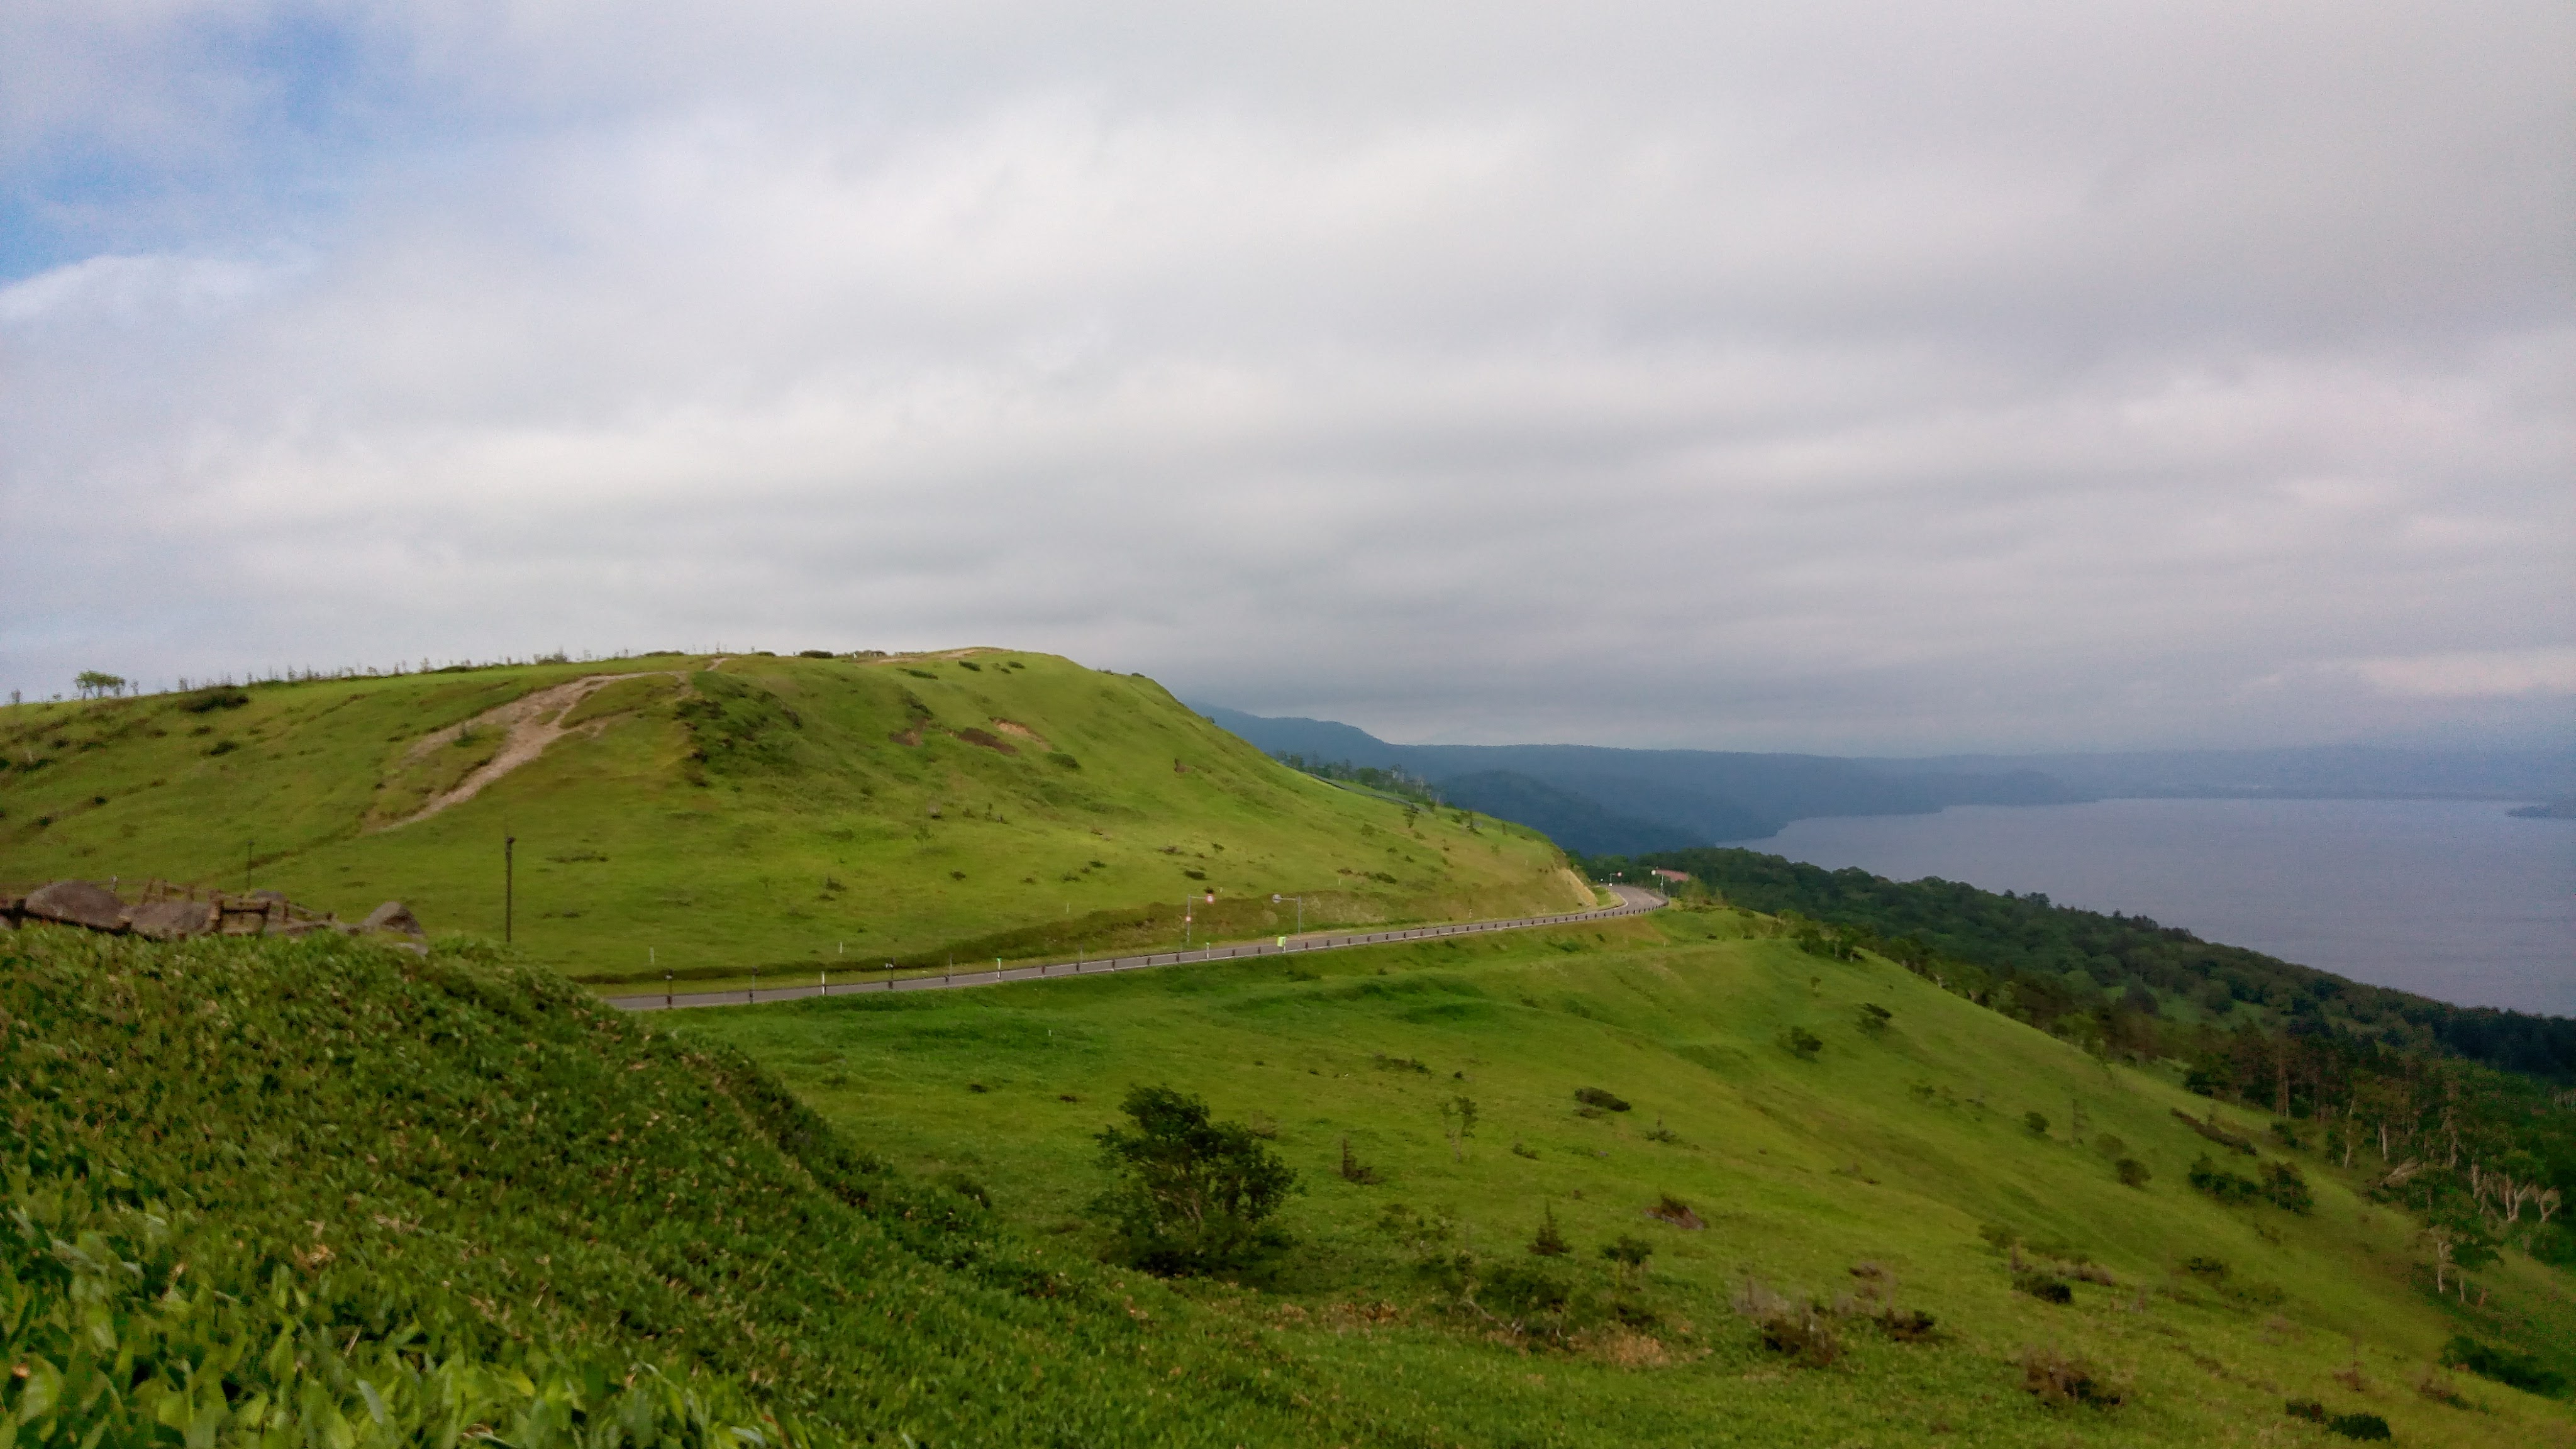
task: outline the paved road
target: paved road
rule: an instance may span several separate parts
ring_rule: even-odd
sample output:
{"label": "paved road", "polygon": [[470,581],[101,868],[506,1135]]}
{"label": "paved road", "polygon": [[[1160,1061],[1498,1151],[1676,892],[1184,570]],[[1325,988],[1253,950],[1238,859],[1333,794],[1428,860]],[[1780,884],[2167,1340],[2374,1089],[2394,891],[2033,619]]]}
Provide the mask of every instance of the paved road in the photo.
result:
{"label": "paved road", "polygon": [[1290,955],[1384,943],[1563,925],[1643,913],[1665,905],[1662,897],[1638,887],[1612,886],[1620,905],[1583,912],[1472,922],[1363,933],[1291,937],[1284,945],[1263,941],[1089,961],[1054,962],[935,976],[915,976],[761,989],[648,995],[608,998],[609,1004],[626,1010],[643,1011],[750,1004],[872,992],[938,990],[1264,956]]}

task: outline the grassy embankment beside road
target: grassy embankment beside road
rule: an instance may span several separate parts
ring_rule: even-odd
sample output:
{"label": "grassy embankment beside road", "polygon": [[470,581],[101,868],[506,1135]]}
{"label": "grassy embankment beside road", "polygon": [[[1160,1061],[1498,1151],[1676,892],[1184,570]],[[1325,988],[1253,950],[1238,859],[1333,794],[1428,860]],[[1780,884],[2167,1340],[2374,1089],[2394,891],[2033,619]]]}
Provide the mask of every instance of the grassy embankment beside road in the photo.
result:
{"label": "grassy embankment beside road", "polygon": [[[1290,929],[1298,912],[1270,894],[1303,895],[1308,926],[1342,926],[1578,909],[1591,902],[1553,847],[1533,832],[1357,793],[1288,770],[1182,707],[1154,682],[1029,653],[974,650],[876,659],[674,656],[224,688],[0,709],[0,882],[154,877],[238,888],[247,880],[353,919],[387,897],[406,899],[433,931],[502,934],[502,838],[516,835],[515,940],[530,956],[595,985],[658,982],[665,968],[700,984],[897,961],[918,966],[1178,945],[1184,895],[1202,895],[1194,936],[1250,937]],[[562,737],[461,804],[413,818],[508,749],[512,731],[492,715],[543,690],[622,673],[551,720]]]}
{"label": "grassy embankment beside road", "polygon": [[[1131,1084],[1170,1084],[1268,1130],[1307,1188],[1284,1215],[1300,1244],[1239,1288],[1189,1288],[1221,1321],[1281,1331],[1322,1360],[1446,1406],[1463,1442],[1645,1445],[1707,1443],[1713,1424],[1745,1443],[2340,1443],[2283,1411],[2292,1399],[2386,1419],[2402,1444],[2576,1443],[2567,1408],[2435,1365],[2460,1333],[2567,1362],[2576,1324],[2565,1275],[2514,1252],[2478,1275],[2481,1302],[2438,1297],[2417,1223],[2365,1193],[2370,1176],[2270,1139],[2268,1119],[2185,1093],[2175,1072],[2114,1066],[1872,957],[1832,962],[1798,950],[1771,917],[1703,909],[1553,931],[985,991],[694,1013],[678,1031],[741,1048],[778,1073],[827,1120],[905,1170],[973,1184],[1010,1228],[1079,1262],[1101,1241],[1084,1204],[1103,1185],[1092,1140]],[[1826,1309],[1846,1355],[1822,1369],[1770,1350],[1736,1307],[1748,1282]],[[2117,1408],[2049,1409],[2025,1392],[2021,1358],[2034,1349],[2089,1360],[2124,1396]],[[2212,1155],[2241,1176],[2293,1166],[2314,1194],[2308,1211],[2217,1200],[2188,1179]],[[1934,1342],[1902,1344],[1868,1325],[1871,1293],[1938,1321]],[[1510,1326],[1533,1266],[1570,1292],[1570,1307]],[[2215,1113],[2260,1150],[2233,1154],[2174,1117]],[[1632,1284],[1599,1252],[1628,1235],[1653,1253]],[[1550,1214],[1574,1251],[1560,1260],[1527,1251]],[[1669,1196],[1707,1225],[1692,1231],[1647,1214]],[[1604,1089],[1629,1107],[1585,1113],[1581,1088]],[[1473,1136],[1453,1140],[1458,1097],[1477,1104]],[[2120,1181],[2122,1156],[2149,1169],[2143,1186]]]}

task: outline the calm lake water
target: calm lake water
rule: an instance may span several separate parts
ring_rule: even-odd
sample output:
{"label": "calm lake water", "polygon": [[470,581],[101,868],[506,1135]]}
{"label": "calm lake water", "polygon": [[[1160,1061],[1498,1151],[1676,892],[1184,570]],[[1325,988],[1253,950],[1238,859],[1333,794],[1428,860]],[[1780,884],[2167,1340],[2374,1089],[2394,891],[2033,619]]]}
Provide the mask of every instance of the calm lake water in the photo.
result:
{"label": "calm lake water", "polygon": [[1936,876],[1997,891],[2043,892],[2058,904],[2135,914],[2341,975],[2458,1003],[2576,1016],[2576,821],[2513,818],[2499,802],[2442,801],[2114,800],[2050,807],[1954,807],[1936,815],[1808,820],[1748,847],[1831,868],[1854,866],[1901,881]]}

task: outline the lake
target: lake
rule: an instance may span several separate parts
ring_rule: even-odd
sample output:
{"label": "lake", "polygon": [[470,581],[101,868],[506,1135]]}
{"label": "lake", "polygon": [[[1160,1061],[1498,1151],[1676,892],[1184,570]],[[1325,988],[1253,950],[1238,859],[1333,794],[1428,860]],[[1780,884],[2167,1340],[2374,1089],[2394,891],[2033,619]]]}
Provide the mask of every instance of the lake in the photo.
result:
{"label": "lake", "polygon": [[2511,818],[2504,803],[2468,801],[2119,799],[2061,807],[1953,807],[1935,815],[1804,820],[1747,847],[1830,868],[1853,866],[1900,881],[1936,876],[1996,891],[2041,892],[2058,904],[2133,914],[2351,978],[2458,1003],[2576,1016],[2576,821]]}

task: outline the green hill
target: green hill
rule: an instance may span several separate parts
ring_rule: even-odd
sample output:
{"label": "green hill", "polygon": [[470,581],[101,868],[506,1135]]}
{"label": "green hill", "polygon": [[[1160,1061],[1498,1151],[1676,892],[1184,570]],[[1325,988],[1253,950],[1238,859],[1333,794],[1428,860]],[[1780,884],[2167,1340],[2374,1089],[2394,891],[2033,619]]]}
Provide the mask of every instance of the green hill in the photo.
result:
{"label": "green hill", "polygon": [[[1247,1292],[1205,1290],[1209,1310],[1446,1408],[1463,1443],[1696,1444],[1722,1423],[1730,1442],[2049,1443],[2333,1442],[2283,1411],[2292,1399],[2386,1419],[2404,1443],[2576,1443],[2567,1407],[2436,1366],[2456,1336],[2540,1354],[2554,1372],[2576,1371],[2576,1317],[2564,1276],[2515,1250],[2434,1292],[2428,1245],[2397,1195],[2370,1191],[2389,1166],[2368,1153],[2351,1168],[2273,1136],[2270,1119],[2186,1093],[2175,1070],[2118,1067],[1874,958],[1819,959],[1770,917],[1706,909],[1547,932],[1078,982],[697,1013],[677,1030],[739,1047],[771,1066],[828,1121],[901,1168],[973,1180],[1006,1222],[1078,1262],[1101,1241],[1084,1204],[1102,1183],[1091,1140],[1131,1084],[1170,1084],[1269,1131],[1308,1189],[1286,1215],[1300,1242]],[[2023,1391],[2032,1354],[2082,1359],[2123,1397],[2114,1408],[2048,1408]],[[1746,1312],[1772,1296],[1788,1337],[1821,1326],[1845,1351],[1823,1368],[1770,1349]],[[1598,1253],[1626,1235],[1652,1252],[1633,1284]],[[1885,1308],[1935,1319],[1930,1342],[1907,1342],[1875,1322]],[[2311,1200],[2213,1196],[2213,1188],[2298,1181]],[[1528,1246],[1551,1217],[1575,1252],[1541,1259]],[[1452,1138],[1458,1097],[1477,1105],[1472,1137]],[[2249,1144],[2232,1151],[2176,1113]],[[1627,1105],[1586,1111],[1586,1087]]]}
{"label": "green hill", "polygon": [[972,650],[896,658],[656,657],[298,682],[11,708],[0,718],[0,883],[110,876],[270,888],[352,920],[388,896],[407,900],[433,930],[503,934],[503,837],[516,836],[514,938],[532,957],[593,983],[878,965],[1178,942],[1184,894],[1218,893],[1198,906],[1197,934],[1264,935],[1295,919],[1270,894],[1303,894],[1310,926],[1576,908],[1591,901],[1550,843],[1528,829],[1426,814],[1289,771],[1180,705],[1154,682],[1029,653]]}
{"label": "green hill", "polygon": [[[628,1019],[543,973],[445,945],[425,961],[361,941],[143,943],[35,927],[0,938],[0,1164],[12,1211],[0,1225],[0,1352],[29,1372],[0,1382],[0,1416],[21,1443],[454,1443],[483,1425],[505,1443],[1700,1445],[2331,1443],[2287,1404],[2386,1420],[2402,1444],[2576,1443],[2567,1406],[2435,1364],[2455,1335],[2562,1360],[2576,1332],[2562,1277],[2511,1252],[2437,1298],[2408,1219],[2310,1151],[2225,1152],[2172,1114],[2210,1108],[2158,1074],[2113,1067],[1873,959],[1821,961],[1759,917],[1709,910],[1497,937],[982,989]],[[1303,1177],[1274,1260],[1231,1281],[1160,1281],[1100,1260],[1108,1239],[1087,1204],[1107,1183],[1093,1139],[1133,1084],[1170,1084],[1252,1124]],[[2216,1200],[2187,1181],[2211,1151],[2248,1176],[2295,1165],[2314,1195],[2309,1210]],[[1551,1215],[1573,1253],[1545,1259],[1527,1249]],[[1636,1270],[1599,1256],[1624,1237],[1645,1249]],[[2153,1174],[2124,1186],[2106,1139]],[[1473,1132],[1452,1138],[1459,1096],[1477,1103]],[[2218,1128],[2256,1135],[2262,1121],[2222,1111]],[[2074,1403],[2030,1391],[2091,1385]]]}

